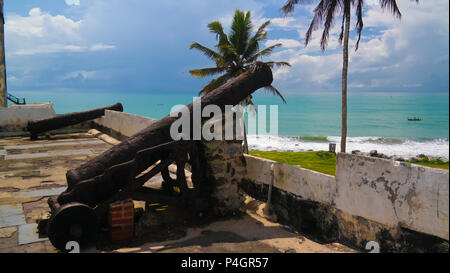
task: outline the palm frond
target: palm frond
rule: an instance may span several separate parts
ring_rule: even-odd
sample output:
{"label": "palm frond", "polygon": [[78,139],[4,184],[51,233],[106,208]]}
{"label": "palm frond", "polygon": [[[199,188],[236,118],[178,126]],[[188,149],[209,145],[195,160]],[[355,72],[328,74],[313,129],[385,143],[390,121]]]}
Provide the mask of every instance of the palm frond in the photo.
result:
{"label": "palm frond", "polygon": [[356,9],[357,22],[356,25],[356,30],[358,34],[358,38],[356,43],[355,50],[356,52],[358,49],[360,40],[363,27],[363,14],[362,9],[364,4],[363,0],[358,0],[357,6]]}
{"label": "palm frond", "polygon": [[281,42],[266,48],[255,54],[249,58],[247,58],[246,63],[251,63],[257,60],[259,57],[266,56],[270,55],[275,48],[278,47],[282,46]]}
{"label": "palm frond", "polygon": [[246,48],[249,41],[249,37],[252,29],[251,12],[249,11],[245,14],[241,11],[237,9],[234,15],[231,27],[231,32],[229,36],[229,40],[239,55],[243,54]]}
{"label": "palm frond", "polygon": [[257,37],[262,34],[265,28],[269,25],[271,21],[269,20],[265,22],[258,28],[258,29],[254,36]]}
{"label": "palm frond", "polygon": [[221,23],[217,21],[215,21],[208,24],[209,31],[215,34],[216,34],[216,39],[220,42],[217,44],[221,45],[226,44],[230,44],[228,37],[224,32],[223,27]]}
{"label": "palm frond", "polygon": [[312,32],[318,29],[319,27],[322,23],[323,19],[323,15],[325,11],[326,5],[327,0],[321,0],[314,10],[314,16],[308,29],[305,36],[305,46],[307,46],[309,42],[312,37]]}
{"label": "palm frond", "polygon": [[215,34],[216,34],[216,38],[217,38],[222,35],[226,35],[225,34],[223,30],[223,27],[221,23],[217,21],[213,21],[215,22],[212,22],[207,25],[210,31],[211,32]]}
{"label": "palm frond", "polygon": [[212,60],[215,61],[222,58],[222,56],[218,53],[213,50],[203,46],[200,44],[196,42],[195,42],[190,45],[190,49],[195,49],[200,51],[206,56]]}
{"label": "palm frond", "polygon": [[342,45],[343,38],[344,34],[345,16],[342,16],[341,29],[341,30],[338,41],[340,45],[341,44]]}
{"label": "palm frond", "polygon": [[225,83],[230,79],[234,77],[233,76],[231,73],[227,73],[211,81],[205,86],[203,88],[199,93],[199,95],[204,95],[210,92],[219,87]]}
{"label": "palm frond", "polygon": [[272,62],[265,62],[265,64],[269,66],[271,68],[275,67],[273,66],[280,67],[291,67],[291,65],[287,62],[276,62],[270,61]]}
{"label": "palm frond", "polygon": [[245,59],[254,54],[259,50],[259,42],[263,40],[267,37],[268,32],[263,32],[266,27],[270,24],[270,20],[268,20],[260,26],[254,36],[249,40],[248,45],[244,53],[243,54],[243,58]]}
{"label": "palm frond", "polygon": [[249,96],[242,100],[239,104],[245,108],[247,108],[249,112],[253,113],[252,114],[256,113],[256,108],[252,100],[252,95],[249,95]]}
{"label": "palm frond", "polygon": [[[282,44],[278,43],[262,50],[259,49],[259,42],[267,38],[267,31],[264,29],[271,23],[269,21],[264,22],[258,29],[254,35],[250,38],[252,32],[251,15],[250,11],[245,13],[236,9],[231,28],[230,36],[225,35],[221,22],[213,22],[208,25],[210,32],[215,34],[218,41],[216,45],[217,50],[212,50],[197,43],[191,44],[191,49],[197,49],[216,62],[216,67],[190,70],[190,74],[196,77],[205,77],[221,73],[225,73],[206,84],[199,93],[199,95],[204,95],[214,90],[224,84],[231,79],[245,72],[247,68],[261,57],[267,56],[271,54],[275,48],[282,46]],[[284,67],[291,65],[287,62],[281,62],[269,61],[265,63],[270,67]],[[272,86],[266,88],[269,92],[278,96],[286,103],[285,99],[277,89]],[[252,98],[253,97],[249,96],[241,102],[250,107],[253,105]]]}
{"label": "palm frond", "polygon": [[287,0],[284,6],[281,8],[284,14],[286,15],[292,12],[293,12],[294,8],[295,5],[299,3],[303,4],[308,3],[312,2],[311,1],[305,0]]}
{"label": "palm frond", "polygon": [[271,85],[264,87],[265,90],[274,95],[276,95],[280,97],[285,104],[286,104],[286,100],[285,99],[281,93],[281,92]]}
{"label": "palm frond", "polygon": [[[392,13],[395,16],[400,19],[402,15],[399,9],[395,0],[379,0],[380,5],[382,9],[385,9]],[[418,2],[418,0],[415,1]]]}
{"label": "palm frond", "polygon": [[191,70],[188,72],[195,77],[206,77],[218,74],[224,72],[226,69],[226,67],[216,67],[212,68],[207,68]]}
{"label": "palm frond", "polygon": [[[321,39],[321,47],[322,51],[324,51],[328,43],[329,33],[332,27],[333,22],[336,14],[340,7],[341,1],[337,0],[329,0],[327,4],[328,4],[325,11],[326,15],[324,13],[325,17],[324,28]],[[348,9],[344,8],[344,12],[343,16],[345,17],[345,13],[350,12],[350,9]],[[350,1],[346,0],[343,2],[348,3],[348,7],[351,4],[348,2]]]}
{"label": "palm frond", "polygon": [[224,44],[226,45],[221,45],[219,48],[220,51],[223,55],[226,62],[231,66],[243,66],[242,61],[239,55],[236,51],[236,50],[233,46],[229,44]]}

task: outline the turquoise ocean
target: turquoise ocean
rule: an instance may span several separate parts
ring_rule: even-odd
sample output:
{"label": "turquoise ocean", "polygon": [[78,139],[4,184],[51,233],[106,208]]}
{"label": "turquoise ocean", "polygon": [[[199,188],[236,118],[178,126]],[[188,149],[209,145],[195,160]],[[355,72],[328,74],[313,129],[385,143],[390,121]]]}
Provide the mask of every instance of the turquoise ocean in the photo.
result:
{"label": "turquoise ocean", "polygon": [[[358,150],[365,152],[373,150],[391,155],[407,157],[422,154],[449,159],[449,95],[434,93],[429,94],[401,93],[350,93],[348,95],[348,130],[347,151]],[[337,150],[339,151],[341,120],[341,100],[340,93],[295,94],[285,96],[287,104],[283,104],[279,98],[258,92],[254,96],[254,104],[259,105],[278,105],[278,137],[266,135],[248,135],[250,149],[257,150],[301,151],[306,150],[327,150],[330,142],[337,143]],[[77,93],[71,92],[13,92],[16,97],[25,97],[28,102],[54,102],[55,112],[59,114],[105,106],[119,102],[123,104],[125,112],[159,119],[169,114],[174,105],[186,105],[192,102],[194,94],[188,93],[175,94],[162,92],[156,93],[112,93],[90,92]],[[407,121],[413,117],[421,117],[422,121]],[[303,136],[319,136],[316,138],[308,138]]]}

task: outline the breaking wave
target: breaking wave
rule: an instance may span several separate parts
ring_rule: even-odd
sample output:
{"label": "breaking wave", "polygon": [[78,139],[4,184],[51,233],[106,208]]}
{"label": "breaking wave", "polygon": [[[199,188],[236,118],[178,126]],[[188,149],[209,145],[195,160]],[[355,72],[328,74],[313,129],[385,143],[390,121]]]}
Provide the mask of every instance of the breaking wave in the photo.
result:
{"label": "breaking wave", "polygon": [[[421,138],[416,139],[404,138],[372,137],[347,137],[347,152],[354,150],[358,150],[362,152],[369,152],[372,150],[376,150],[381,153],[391,156],[397,156],[407,158],[415,156],[419,154],[424,154],[428,156],[439,157],[449,160],[449,138],[431,138],[433,139]],[[248,135],[249,150],[276,151],[306,151],[311,150],[315,151],[322,150],[328,150],[329,143],[336,143],[336,152],[340,152],[340,137],[334,136],[308,136],[306,137],[302,136],[290,137],[263,135]]]}

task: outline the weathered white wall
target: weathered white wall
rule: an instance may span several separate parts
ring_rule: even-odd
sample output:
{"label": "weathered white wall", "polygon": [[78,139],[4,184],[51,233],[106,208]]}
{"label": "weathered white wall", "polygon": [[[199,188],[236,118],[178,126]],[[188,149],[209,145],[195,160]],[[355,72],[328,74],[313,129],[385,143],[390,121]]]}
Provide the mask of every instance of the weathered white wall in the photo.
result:
{"label": "weathered white wall", "polygon": [[104,116],[93,121],[100,125],[111,129],[122,134],[123,135],[128,137],[133,135],[157,121],[157,119],[154,119],[136,115],[132,114],[114,111],[106,110]]}
{"label": "weathered white wall", "polygon": [[360,216],[390,226],[395,226],[399,225],[417,231],[434,235],[447,240],[449,239],[449,171],[398,162],[390,160],[345,154],[339,154],[337,158],[336,183],[336,208],[356,216]]}
{"label": "weathered white wall", "polygon": [[22,105],[18,105],[12,104],[7,108],[0,108],[0,127],[7,129],[8,131],[15,130],[23,130],[27,125],[28,121],[33,120],[48,118],[55,116],[55,112],[54,110],[53,103],[32,103],[30,104]]}
{"label": "weathered white wall", "polygon": [[336,189],[334,176],[324,174],[296,166],[289,165],[278,163],[274,161],[260,158],[248,155],[244,155],[247,163],[247,173],[246,178],[258,183],[266,184],[270,184],[271,177],[270,170],[271,165],[274,164],[274,186],[285,191],[290,192],[303,198],[328,204],[333,202]]}
{"label": "weathered white wall", "polygon": [[245,155],[247,166],[246,178],[260,184],[269,184],[271,179],[270,170],[271,165],[274,164],[274,186],[278,188],[294,194],[306,199],[332,205],[336,208],[349,215],[360,216],[372,221],[394,228],[400,226],[413,230],[429,234],[448,240],[449,236],[449,171],[383,159],[346,154],[338,154],[337,161],[336,177],[301,168],[251,156]]}

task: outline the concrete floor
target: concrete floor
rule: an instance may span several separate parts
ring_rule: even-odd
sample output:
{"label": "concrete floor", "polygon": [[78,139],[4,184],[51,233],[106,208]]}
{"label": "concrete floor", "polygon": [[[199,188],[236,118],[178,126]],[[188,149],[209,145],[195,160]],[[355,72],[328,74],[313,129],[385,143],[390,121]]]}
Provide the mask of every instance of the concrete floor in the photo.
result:
{"label": "concrete floor", "polygon": [[26,137],[12,137],[0,138],[0,252],[57,252],[47,239],[38,238],[36,232],[36,220],[45,217],[49,211],[47,200],[50,196],[58,195],[66,189],[66,182],[65,173],[69,169],[77,166],[112,146],[86,133],[75,133],[71,134],[64,134],[52,135],[47,139],[42,137],[36,141],[31,141]]}
{"label": "concrete floor", "polygon": [[[184,237],[176,240],[170,240],[159,242],[147,243],[140,246],[118,249],[110,252],[123,253],[353,253],[357,251],[338,243],[322,244],[316,242],[277,223],[267,220],[263,213],[264,204],[261,203],[248,197],[246,203],[246,213],[242,216],[226,220],[214,222],[202,227],[189,228]],[[90,249],[85,252],[107,252]]]}
{"label": "concrete floor", "polygon": [[[60,194],[66,187],[65,172],[96,156],[111,146],[87,133],[76,133],[66,134],[62,133],[35,141],[31,141],[25,137],[8,137],[0,138],[0,253],[8,253],[17,252],[21,253],[52,252],[57,252],[47,238],[38,238],[36,231],[36,220],[45,217],[49,212],[47,201],[48,197]],[[203,253],[236,252],[247,253],[251,252],[264,253],[310,253],[351,252],[355,251],[340,244],[320,244],[311,240],[276,223],[268,221],[261,212],[264,205],[248,197],[246,204],[244,216],[217,222],[201,227],[190,228],[186,230],[186,236],[175,240],[147,243],[138,247],[118,249],[112,252],[152,252]],[[106,252],[93,249],[89,249],[85,252]]]}

